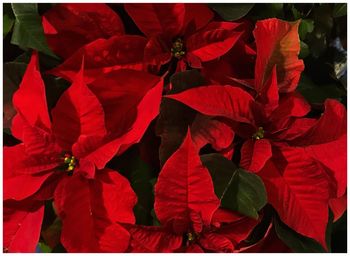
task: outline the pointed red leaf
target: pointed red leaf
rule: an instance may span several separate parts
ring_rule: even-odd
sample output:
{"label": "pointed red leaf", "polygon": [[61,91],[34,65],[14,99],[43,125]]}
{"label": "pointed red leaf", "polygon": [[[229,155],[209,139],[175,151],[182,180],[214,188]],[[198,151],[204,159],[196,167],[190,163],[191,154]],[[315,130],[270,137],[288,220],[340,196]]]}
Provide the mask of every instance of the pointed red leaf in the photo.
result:
{"label": "pointed red leaf", "polygon": [[209,172],[202,164],[198,154],[198,150],[195,146],[191,138],[189,130],[187,135],[179,149],[170,157],[164,165],[155,186],[155,211],[160,222],[165,225],[171,222],[179,224],[181,223],[182,227],[178,226],[174,227],[180,232],[184,232],[189,226],[191,219],[191,213],[195,213],[200,215],[204,225],[209,225],[214,211],[219,207],[220,203],[214,192],[213,184]]}
{"label": "pointed red leaf", "polygon": [[71,147],[80,135],[95,136],[104,136],[106,132],[104,121],[104,112],[101,104],[96,96],[91,91],[83,81],[83,65],[73,83],[61,96],[52,112],[53,124],[52,130],[60,146],[66,150],[71,150]]}
{"label": "pointed red leaf", "polygon": [[345,193],[347,185],[347,135],[345,134],[336,140],[328,143],[307,146],[305,149],[306,153],[310,156],[316,161],[321,163],[328,168],[328,169],[332,174],[337,182],[337,197],[341,196]]}
{"label": "pointed red leaf", "polygon": [[143,135],[151,122],[159,113],[159,109],[163,87],[163,80],[157,80],[149,79],[154,82],[153,86],[143,97],[136,107],[136,116],[132,124],[128,130],[123,130],[124,134],[117,138],[111,137],[106,138],[112,140],[98,148],[93,152],[85,157],[96,165],[99,169],[103,168],[110,159],[117,154],[122,154],[126,150],[132,145],[140,141]]}
{"label": "pointed red leaf", "polygon": [[223,55],[229,51],[241,36],[243,32],[233,31],[238,26],[234,23],[218,22],[213,22],[201,30],[194,34],[189,37],[186,41],[186,49],[188,53],[194,55],[199,58],[203,62],[213,60]]}
{"label": "pointed red leaf", "polygon": [[280,145],[274,151],[274,156],[272,160],[268,161],[263,170],[257,174],[263,179],[268,195],[268,200],[277,211],[282,221],[297,232],[303,235],[313,238],[326,248],[326,244],[325,239],[328,220],[328,202],[330,195],[329,186],[329,182],[321,167],[314,161],[306,155],[303,148],[291,147]]}
{"label": "pointed red leaf", "polygon": [[17,253],[34,253],[40,237],[40,232],[43,219],[44,215],[44,205],[40,202],[22,203],[4,202],[3,231],[3,244],[4,252]]}
{"label": "pointed red leaf", "polygon": [[195,118],[191,126],[191,129],[194,142],[198,148],[202,148],[204,146],[209,143],[215,150],[220,151],[224,150],[230,147],[233,141],[235,133],[231,127],[227,124],[221,121],[198,113]]}
{"label": "pointed red leaf", "polygon": [[257,22],[255,29],[253,32],[255,38],[257,49],[257,57],[255,71],[255,88],[257,92],[261,92],[266,81],[270,75],[272,69],[276,64],[278,86],[280,92],[290,92],[294,91],[299,81],[300,75],[304,68],[303,60],[297,58],[301,47],[300,46],[298,32],[298,28],[300,21],[292,22],[287,22],[273,18],[260,21]]}
{"label": "pointed red leaf", "polygon": [[147,3],[137,4],[134,3],[130,4],[124,4],[125,9],[129,15],[133,20],[140,30],[147,36],[152,36],[162,34],[170,39],[176,36],[178,36],[183,29],[184,25],[185,11],[185,3]]}
{"label": "pointed red leaf", "polygon": [[147,41],[144,37],[133,35],[126,35],[124,36],[114,36],[108,39],[98,39],[86,45],[77,51],[62,64],[52,70],[49,71],[51,74],[65,78],[66,80],[73,81],[81,66],[81,63],[83,56],[85,61],[84,80],[88,85],[90,83],[100,76],[105,74],[113,70],[124,69],[131,69],[142,70],[144,66],[143,62],[144,56],[144,52]]}
{"label": "pointed red leaf", "polygon": [[199,242],[201,246],[207,250],[218,253],[223,252],[228,253],[233,252],[234,247],[232,243],[229,239],[222,235],[217,233],[211,233],[207,232],[209,233],[204,233],[200,238]]}
{"label": "pointed red leaf", "polygon": [[136,203],[136,197],[127,180],[115,171],[106,169],[98,171],[96,179],[90,181],[78,174],[62,179],[55,191],[54,204],[63,224],[61,236],[61,242],[68,252],[122,252],[127,249],[129,241],[129,234],[118,222],[123,222],[132,224],[134,221],[133,208]]}
{"label": "pointed red leaf", "polygon": [[177,94],[167,95],[164,97],[175,99],[205,115],[225,117],[235,121],[251,123],[253,119],[251,110],[251,106],[253,102],[252,96],[243,90],[238,88],[227,85],[223,86],[219,85],[210,85],[208,86],[203,86],[187,90]]}
{"label": "pointed red leaf", "polygon": [[297,145],[303,145],[303,146],[315,144],[320,144],[330,142],[335,140],[346,133],[347,129],[347,125],[346,110],[344,106],[339,101],[331,99],[327,99],[324,104],[325,106],[325,110],[323,114],[320,118],[311,129],[302,136],[296,139],[293,143]]}
{"label": "pointed red leaf", "polygon": [[130,247],[131,245],[131,252],[136,253],[143,253],[147,252],[160,253],[169,253],[173,252],[181,246],[183,240],[182,235],[176,235],[161,227],[151,226],[133,226],[127,229],[131,235]]}
{"label": "pointed red leaf", "polygon": [[255,140],[252,139],[250,140],[245,141],[241,149],[241,158],[240,165],[245,169],[254,172],[258,172],[264,167],[266,163],[272,156],[271,144],[270,144],[269,140],[265,139]]}
{"label": "pointed red leaf", "polygon": [[56,53],[64,58],[68,58],[82,46],[95,40],[101,38],[108,38],[115,35],[124,35],[124,29],[123,24],[116,12],[115,12],[105,4],[99,3],[65,3],[63,4],[57,4],[44,14],[42,22],[47,41],[51,49]]}
{"label": "pointed red leaf", "polygon": [[[13,96],[13,104],[17,112],[21,114],[24,119],[31,125],[48,131],[50,129],[51,125],[46,99],[45,89],[45,85],[41,77],[38,60],[38,56],[37,52],[34,52],[28,65],[19,88]],[[21,130],[21,127],[14,127],[15,130]],[[21,135],[18,131],[14,133]]]}
{"label": "pointed red leaf", "polygon": [[339,218],[343,216],[344,213],[347,209],[347,194],[345,193],[344,195],[338,198],[331,199],[329,203],[329,205],[334,215],[333,223],[334,222],[336,222]]}

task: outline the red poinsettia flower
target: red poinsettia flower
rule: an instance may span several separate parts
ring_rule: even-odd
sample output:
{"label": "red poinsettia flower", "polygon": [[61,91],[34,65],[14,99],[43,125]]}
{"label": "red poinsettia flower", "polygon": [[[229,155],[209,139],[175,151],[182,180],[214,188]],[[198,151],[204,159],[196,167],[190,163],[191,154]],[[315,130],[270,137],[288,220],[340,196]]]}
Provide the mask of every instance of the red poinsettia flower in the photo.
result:
{"label": "red poinsettia flower", "polygon": [[[212,61],[205,64],[202,72],[208,80],[215,84],[230,84],[237,82],[243,87],[249,88],[254,90],[256,94],[263,94],[264,89],[263,87],[270,74],[273,67],[276,66],[277,70],[277,81],[280,92],[290,92],[294,91],[298,83],[301,73],[304,69],[304,65],[302,60],[297,57],[300,51],[299,37],[298,33],[299,21],[295,22],[288,22],[274,18],[260,21],[256,23],[253,33],[255,40],[255,45],[249,43],[249,38],[247,33],[237,42],[233,48],[218,61]],[[246,23],[244,31],[249,31],[249,23]],[[255,66],[255,71],[251,68]]]}
{"label": "red poinsettia flower", "polygon": [[220,201],[215,194],[211,177],[208,170],[203,166],[199,157],[197,148],[191,138],[189,130],[187,135],[179,149],[167,160],[162,169],[155,187],[155,212],[162,226],[160,227],[154,226],[150,227],[144,226],[132,226],[128,228],[132,236],[130,247],[131,252],[202,252],[206,251],[217,252],[232,252],[237,244],[248,236],[250,232],[257,223],[256,220],[240,216],[230,211],[219,209]]}
{"label": "red poinsettia flower", "polygon": [[215,59],[223,55],[230,50],[239,38],[241,34],[237,29],[240,25],[239,23],[225,22],[209,22],[213,17],[213,13],[207,6],[200,4],[169,3],[163,4],[145,3],[147,4],[125,4],[125,9],[141,31],[147,36],[149,40],[145,49],[145,62],[157,66],[168,63],[173,58],[179,60],[177,66],[177,70],[185,70],[187,65],[194,68],[200,68],[202,63]]}
{"label": "red poinsettia flower", "polygon": [[148,69],[144,62],[144,50],[147,43],[147,39],[141,36],[131,35],[123,35],[121,36],[114,36],[107,39],[98,39],[90,43],[85,45],[75,52],[61,64],[48,72],[51,74],[62,77],[69,81],[73,81],[73,80],[80,68],[81,64],[81,60],[84,56],[85,62],[84,77],[84,81],[89,84],[98,78],[105,75],[114,70],[126,69],[141,70]]}
{"label": "red poinsettia flower", "polygon": [[[52,123],[48,112],[45,94],[45,86],[38,70],[37,54],[34,54],[28,67],[19,89],[14,95],[13,102],[18,114],[14,118],[12,129],[13,135],[23,142],[15,146],[4,148],[4,200],[22,200],[29,197],[33,200],[45,200],[52,197],[53,192],[58,182],[61,191],[67,190],[67,194],[74,192],[76,196],[86,196],[89,190],[91,196],[96,195],[100,188],[102,199],[99,203],[106,203],[103,198],[113,194],[109,186],[122,186],[129,194],[125,194],[125,202],[130,211],[122,213],[115,211],[113,216],[107,215],[114,221],[119,218],[131,220],[133,205],[136,199],[127,181],[117,173],[104,168],[106,164],[114,155],[122,153],[133,144],[139,141],[153,118],[158,114],[163,82],[157,77],[146,73],[130,70],[112,72],[107,76],[88,87],[83,83],[83,68],[71,86],[62,95],[51,113]],[[64,245],[70,251],[96,251],[95,243],[91,243],[86,239],[80,244],[74,244],[75,239],[61,239],[68,242]],[[79,202],[70,201],[71,197],[66,199],[66,195],[56,192],[55,199],[61,201],[57,207],[59,212],[71,211]],[[90,205],[82,205],[78,209],[94,209]],[[75,233],[68,229],[65,233],[68,237]],[[91,198],[87,201],[80,201],[79,203],[91,203],[95,199]],[[100,180],[90,182],[86,178],[90,179],[95,177]],[[103,208],[97,205],[96,210],[101,212]],[[93,228],[89,224],[79,223],[89,228]],[[101,245],[100,251],[108,250]],[[85,184],[86,189],[76,184]],[[124,244],[117,251],[122,251]],[[95,169],[100,169],[95,175]],[[73,173],[73,177],[66,176]],[[108,214],[108,209],[103,213]],[[67,243],[73,241],[72,245]],[[68,218],[67,223],[72,219]]]}
{"label": "red poinsettia flower", "polygon": [[[251,95],[241,89],[230,86],[210,86],[194,88],[175,95],[168,95],[167,97],[178,100],[202,113],[207,115],[225,117],[237,135],[245,139],[241,152],[241,165],[250,171],[257,172],[264,181],[268,194],[269,201],[276,209],[285,223],[301,234],[314,238],[325,246],[325,232],[328,219],[328,202],[330,198],[343,196],[346,187],[346,112],[344,107],[335,100],[328,100],[325,104],[325,114],[318,120],[303,117],[309,112],[310,108],[300,95],[296,93],[279,97],[276,76],[276,69],[274,69],[266,87],[265,100],[255,101]],[[330,125],[338,127],[335,131],[328,132]],[[309,196],[304,198],[304,194]]]}
{"label": "red poinsettia flower", "polygon": [[42,18],[43,29],[48,43],[53,52],[66,59],[74,53],[81,47],[97,39],[107,39],[113,36],[124,34],[124,27],[122,22],[116,12],[115,12],[105,4],[101,3],[66,3],[62,4],[57,4],[44,14]]}

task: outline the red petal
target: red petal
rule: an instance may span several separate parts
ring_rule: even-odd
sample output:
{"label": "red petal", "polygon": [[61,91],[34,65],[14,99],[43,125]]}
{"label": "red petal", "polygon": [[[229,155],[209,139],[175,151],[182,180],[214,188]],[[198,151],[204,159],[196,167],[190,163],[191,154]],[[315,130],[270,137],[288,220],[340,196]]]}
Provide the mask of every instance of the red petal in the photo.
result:
{"label": "red petal", "polygon": [[253,100],[252,96],[240,88],[236,88],[228,85],[223,86],[215,85],[209,85],[186,90],[177,94],[167,95],[164,97],[175,99],[205,115],[225,117],[236,121],[251,123],[253,119],[251,109],[251,105],[253,104]]}
{"label": "red petal", "polygon": [[[166,161],[158,178],[155,188],[155,203],[154,207],[158,218],[162,224],[173,222],[184,223],[183,229],[178,232],[185,232],[189,227],[190,218],[190,213],[192,212],[200,214],[203,221],[204,225],[209,225],[214,211],[219,207],[220,203],[214,192],[213,184],[209,172],[202,164],[198,154],[198,149],[194,146],[189,130],[187,135],[179,149]],[[173,227],[180,229],[180,227]]]}
{"label": "red petal", "polygon": [[276,65],[277,69],[277,79],[280,92],[290,92],[294,91],[299,81],[300,75],[304,68],[303,61],[298,59],[298,55],[300,50],[300,46],[298,32],[298,28],[300,21],[292,22],[287,22],[274,18],[265,20],[258,21],[253,32],[256,41],[257,51],[257,57],[255,71],[255,88],[258,92],[262,91],[263,87],[271,72],[272,68]]}
{"label": "red petal", "polygon": [[265,111],[266,116],[270,116],[271,113],[278,107],[279,103],[279,96],[277,82],[276,66],[274,66],[271,73],[270,77],[266,82],[260,93],[258,95],[258,101],[263,104],[264,108],[264,113]]}
{"label": "red petal", "polygon": [[[4,180],[4,188],[3,193],[4,191],[3,198],[5,200],[9,199],[18,200],[22,200],[32,195],[38,191],[44,183],[53,173],[52,171],[48,171],[43,173],[30,175],[31,174],[24,174],[11,177]],[[20,187],[22,189],[17,189]]]}
{"label": "red petal", "polygon": [[212,224],[215,226],[219,226],[223,223],[228,223],[237,221],[243,218],[243,216],[237,213],[223,208],[218,208],[213,215],[212,220]]}
{"label": "red petal", "polygon": [[106,132],[104,121],[104,112],[102,106],[97,98],[86,85],[83,80],[83,65],[81,70],[77,75],[73,83],[61,96],[52,112],[53,124],[53,132],[58,141],[59,145],[66,150],[70,150],[75,141],[76,141],[80,135],[95,136],[104,136]]}
{"label": "red petal", "polygon": [[347,194],[345,193],[344,195],[338,198],[331,199],[329,203],[329,205],[334,215],[333,223],[334,222],[335,222],[343,215],[347,208]]}
{"label": "red petal", "polygon": [[240,37],[242,34],[242,32],[236,32],[232,30],[238,26],[233,23],[219,22],[212,22],[205,28],[189,37],[186,41],[186,46],[188,53],[192,54],[196,56],[203,62],[209,61],[217,58],[223,55],[230,50]]}
{"label": "red petal", "polygon": [[345,134],[337,140],[327,143],[308,146],[305,149],[306,153],[310,156],[316,161],[320,162],[329,169],[332,173],[337,182],[337,197],[341,196],[345,193],[347,185],[347,135]]}
{"label": "red petal", "polygon": [[320,243],[326,248],[325,236],[328,219],[328,201],[330,196],[329,183],[322,169],[316,162],[306,156],[305,151],[301,148],[284,146],[280,145],[274,152],[274,158],[267,163],[262,171],[258,173],[263,180],[268,194],[268,200],[277,211],[282,221],[297,232],[301,234],[312,238]]}
{"label": "red petal", "polygon": [[117,138],[112,137],[110,142],[100,147],[95,151],[87,156],[86,155],[86,159],[88,159],[96,165],[99,169],[103,168],[110,159],[117,154],[122,154],[126,150],[132,145],[140,141],[142,137],[152,120],[158,115],[161,98],[163,87],[163,79],[159,81],[145,94],[140,102],[137,106],[136,118],[133,123],[126,132],[121,137]]}
{"label": "red petal", "polygon": [[181,246],[183,239],[181,235],[176,235],[168,231],[161,227],[149,226],[133,226],[128,229],[131,235],[131,240],[130,244],[131,248],[131,252],[136,253],[146,252],[161,253],[169,253],[173,252]]}
{"label": "red petal", "polygon": [[299,145],[303,145],[320,144],[330,142],[335,140],[346,133],[347,129],[347,125],[346,110],[342,104],[336,100],[330,99],[325,100],[325,110],[322,116],[314,126],[307,132],[302,136],[296,139],[293,143]]}
{"label": "red petal", "polygon": [[81,61],[83,57],[85,61],[84,80],[88,85],[97,78],[113,70],[124,69],[131,69],[142,70],[144,65],[143,62],[145,46],[147,42],[146,38],[140,36],[126,35],[124,36],[115,36],[108,39],[98,39],[86,45],[77,51],[62,64],[50,71],[51,74],[65,78],[66,80],[73,81],[81,66]]}
{"label": "red petal", "polygon": [[155,65],[159,67],[167,63],[171,60],[172,56],[171,55],[171,45],[169,41],[168,43],[165,39],[160,36],[153,36],[149,38],[149,39],[146,46],[145,45],[144,59],[147,64]]}
{"label": "red petal", "polygon": [[265,139],[261,139],[259,140],[249,140],[245,141],[242,147],[241,152],[241,158],[240,165],[247,170],[257,173],[258,172],[264,167],[266,163],[272,156],[271,144],[270,144],[269,140]]}
{"label": "red petal", "polygon": [[55,53],[65,58],[69,57],[81,47],[86,44],[100,38],[108,38],[115,35],[124,35],[124,29],[123,24],[116,12],[115,12],[105,4],[97,3],[66,3],[64,4],[57,4],[44,14],[42,21],[45,35],[49,45]]}
{"label": "red petal", "polygon": [[147,36],[163,35],[170,39],[176,36],[179,36],[184,27],[185,9],[185,3],[164,3],[160,4],[152,3],[137,4],[131,3],[133,4],[124,4],[125,9],[129,15],[133,20],[140,30]]}
{"label": "red petal", "polygon": [[230,126],[218,120],[199,114],[197,114],[192,124],[191,129],[193,136],[193,140],[197,147],[201,148],[207,144],[210,143],[215,150],[220,151],[227,149],[232,144],[234,137],[234,132]]}
{"label": "red petal", "polygon": [[[17,112],[21,114],[24,119],[32,126],[38,127],[47,131],[51,128],[51,124],[46,101],[45,85],[41,77],[38,64],[38,54],[34,52],[28,65],[19,88],[13,96],[13,104]],[[15,128],[16,131],[20,128]]]}
{"label": "red petal", "polygon": [[269,118],[270,126],[266,129],[275,133],[288,128],[288,127],[293,120],[292,117],[302,117],[306,116],[309,112],[311,108],[307,101],[298,93],[286,94],[285,97],[281,97],[279,103],[278,107],[274,110]]}
{"label": "red petal", "polygon": [[258,223],[258,221],[254,219],[246,217],[243,217],[238,220],[234,222],[224,225],[215,232],[225,237],[231,241],[234,248],[235,247],[236,247],[238,243],[239,243],[246,239]]}
{"label": "red petal", "polygon": [[214,17],[214,13],[211,10],[206,4],[192,3],[186,3],[185,6],[185,11],[186,9],[185,16],[184,25],[185,23],[184,32],[186,34],[192,34],[193,32],[198,30],[208,24],[209,21]]}
{"label": "red petal", "polygon": [[17,253],[34,253],[37,245],[39,241],[41,228],[42,223],[44,215],[44,204],[36,202],[34,203],[14,203],[4,203],[3,230],[3,244],[4,252]]}
{"label": "red petal", "polygon": [[115,171],[105,169],[100,171],[95,180],[90,181],[76,174],[71,177],[65,177],[56,188],[54,200],[55,206],[63,224],[61,237],[61,241],[68,252],[122,252],[127,249],[129,241],[129,233],[120,225],[116,223],[120,221],[130,223],[134,223],[133,208],[136,202],[136,197],[127,180]]}
{"label": "red petal", "polygon": [[227,252],[225,253],[233,252],[234,247],[230,240],[226,238],[226,237],[216,233],[212,233],[206,232],[200,238],[199,242],[201,246],[207,250],[218,253],[219,252]]}

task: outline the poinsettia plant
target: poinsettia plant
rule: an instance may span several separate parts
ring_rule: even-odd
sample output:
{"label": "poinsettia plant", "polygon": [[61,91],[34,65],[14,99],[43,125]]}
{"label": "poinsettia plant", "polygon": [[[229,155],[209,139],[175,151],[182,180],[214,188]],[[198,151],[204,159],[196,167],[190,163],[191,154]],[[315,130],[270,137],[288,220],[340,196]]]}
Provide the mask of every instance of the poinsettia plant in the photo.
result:
{"label": "poinsettia plant", "polygon": [[340,238],[346,234],[347,186],[346,51],[346,28],[346,4],[278,4],[122,3],[60,3],[50,4],[15,3],[4,4],[3,23],[4,49],[3,160],[3,252],[126,252],[176,253],[183,252],[345,252],[346,247]]}

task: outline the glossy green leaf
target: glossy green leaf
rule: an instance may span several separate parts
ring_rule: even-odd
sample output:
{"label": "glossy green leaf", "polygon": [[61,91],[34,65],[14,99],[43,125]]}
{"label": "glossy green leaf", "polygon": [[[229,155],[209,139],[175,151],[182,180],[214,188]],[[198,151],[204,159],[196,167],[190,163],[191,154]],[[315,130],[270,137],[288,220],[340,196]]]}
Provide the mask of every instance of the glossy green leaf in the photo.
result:
{"label": "glossy green leaf", "polygon": [[282,19],[284,18],[283,5],[285,4],[281,3],[258,3],[256,4],[255,4],[249,15],[250,16],[255,20],[258,20],[270,18],[278,18]]}
{"label": "glossy green leaf", "polygon": [[308,45],[302,41],[300,41],[300,49],[299,58],[302,58],[303,59],[307,57],[310,53]]}
{"label": "glossy green leaf", "polygon": [[311,19],[302,19],[299,25],[299,34],[300,40],[304,40],[305,39],[307,34],[312,32],[314,28],[314,21]]}
{"label": "glossy green leaf", "polygon": [[15,44],[22,48],[31,48],[37,50],[46,54],[53,57],[58,58],[51,50],[48,46],[44,33],[41,21],[41,17],[38,13],[38,9],[37,4],[31,3],[12,3],[12,9],[16,19],[15,22],[11,42],[13,44]]}
{"label": "glossy green leaf", "polygon": [[237,20],[243,17],[248,14],[249,11],[254,7],[254,3],[209,3],[208,5],[221,16],[224,20],[231,21]]}
{"label": "glossy green leaf", "polygon": [[333,17],[335,17],[335,18],[347,15],[347,3],[336,3],[334,4],[333,13]]}
{"label": "glossy green leaf", "polygon": [[302,74],[297,89],[310,103],[322,103],[328,98],[340,99],[341,97],[346,95],[346,91],[338,86],[336,83],[325,84],[319,85],[315,84],[306,74]]}
{"label": "glossy green leaf", "polygon": [[12,11],[11,4],[7,3],[4,3],[3,6],[3,38],[7,37],[6,36],[11,30],[13,26],[15,19],[15,18]]}
{"label": "glossy green leaf", "polygon": [[[13,108],[12,101],[12,97],[15,91],[17,90],[25,72],[27,64],[19,62],[9,62],[4,64],[3,69],[3,122],[4,128],[10,128],[12,119],[16,113],[15,109]],[[6,130],[7,132],[10,130]]]}
{"label": "glossy green leaf", "polygon": [[215,153],[201,156],[202,163],[209,169],[213,180],[215,192],[221,201],[221,206],[228,209],[239,212],[244,215],[258,219],[258,211],[262,209],[267,202],[266,190],[263,183],[260,178],[256,175],[239,168],[231,161],[219,154]]}
{"label": "glossy green leaf", "polygon": [[45,253],[50,253],[52,250],[49,246],[42,242],[40,242],[39,241],[38,246],[40,250],[40,252]]}

